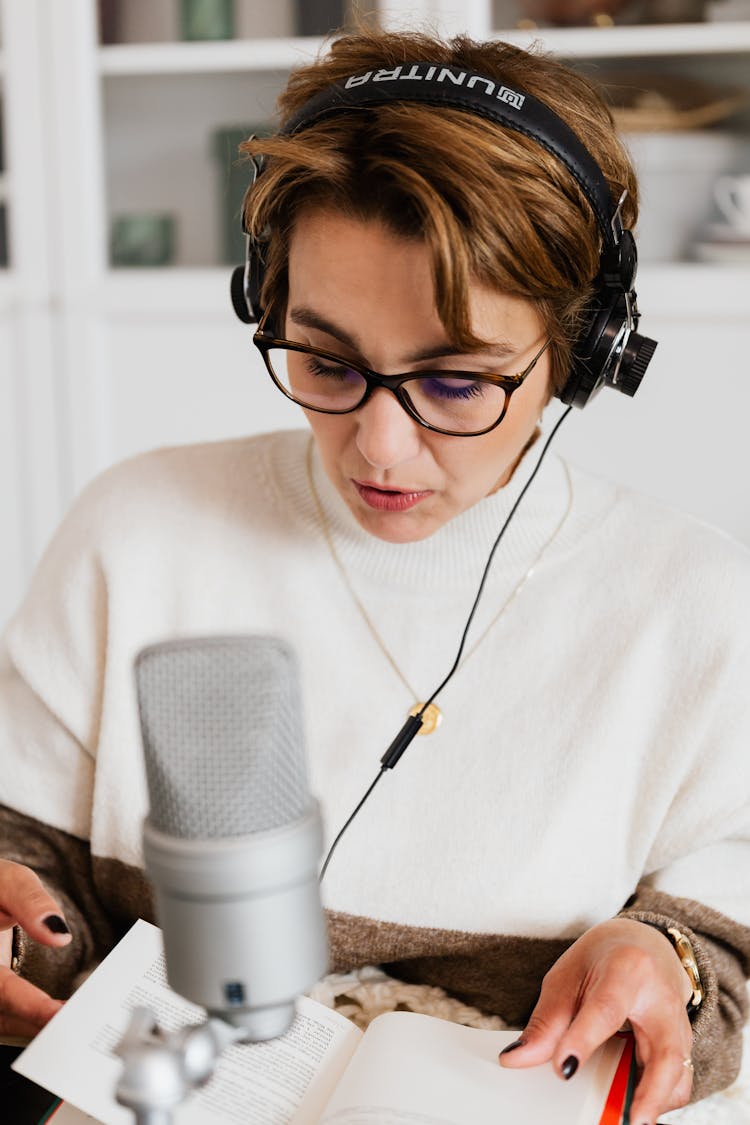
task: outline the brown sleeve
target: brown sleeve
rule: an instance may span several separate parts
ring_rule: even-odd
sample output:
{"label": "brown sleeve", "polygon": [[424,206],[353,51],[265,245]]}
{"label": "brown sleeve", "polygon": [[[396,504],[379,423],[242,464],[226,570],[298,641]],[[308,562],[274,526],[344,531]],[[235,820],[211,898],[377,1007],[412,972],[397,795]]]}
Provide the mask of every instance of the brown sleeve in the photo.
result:
{"label": "brown sleeve", "polygon": [[0,856],[32,868],[58,903],[73,936],[72,943],[61,949],[48,947],[34,941],[17,928],[14,945],[16,971],[56,998],[66,999],[74,988],[80,975],[89,971],[110,949],[119,935],[105,913],[94,886],[89,843],[8,808],[0,805]]}
{"label": "brown sleeve", "polygon": [[675,897],[641,884],[618,916],[678,928],[688,937],[694,949],[704,990],[704,999],[693,1019],[694,1050],[692,1055],[695,1071],[691,1101],[697,1101],[732,1084],[739,1071],[742,1051],[742,1028],[748,1014],[747,978],[750,974],[750,929],[721,913],[693,900]]}

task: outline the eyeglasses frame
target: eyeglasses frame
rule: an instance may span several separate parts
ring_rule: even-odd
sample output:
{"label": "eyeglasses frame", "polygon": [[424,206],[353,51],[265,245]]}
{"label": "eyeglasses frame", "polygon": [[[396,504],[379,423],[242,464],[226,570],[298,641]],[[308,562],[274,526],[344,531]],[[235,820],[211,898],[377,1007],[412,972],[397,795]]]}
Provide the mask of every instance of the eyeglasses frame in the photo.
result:
{"label": "eyeglasses frame", "polygon": [[[392,392],[404,410],[417,424],[431,431],[448,436],[465,437],[483,436],[498,427],[507,414],[512,394],[521,386],[552,341],[548,338],[523,371],[511,376],[466,371],[444,370],[417,371],[389,376],[383,375],[365,365],[326,350],[267,335],[263,326],[267,317],[264,317],[253,337],[253,342],[262,355],[266,368],[274,383],[283,394],[297,405],[315,412],[333,415],[344,415],[356,411],[368,401],[375,389],[382,387]],[[432,425],[418,414],[406,391],[400,390],[404,382],[422,378],[433,378],[437,376],[469,378],[503,387],[506,391],[504,406],[498,419],[483,430],[469,432],[448,430]],[[298,402],[281,383],[274,372],[267,353],[274,348],[318,356],[346,366],[358,373],[365,379],[366,385],[362,398],[356,405],[343,410],[321,408]]]}

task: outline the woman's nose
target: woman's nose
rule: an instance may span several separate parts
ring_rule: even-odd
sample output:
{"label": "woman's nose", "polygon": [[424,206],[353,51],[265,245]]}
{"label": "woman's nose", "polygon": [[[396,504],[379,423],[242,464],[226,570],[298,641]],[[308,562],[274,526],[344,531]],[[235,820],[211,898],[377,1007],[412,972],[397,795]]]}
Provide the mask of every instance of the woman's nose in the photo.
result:
{"label": "woman's nose", "polygon": [[392,392],[382,387],[376,389],[366,403],[355,414],[358,424],[356,441],[357,447],[365,459],[374,467],[384,471],[409,461],[418,455],[421,444],[420,426],[410,417]]}

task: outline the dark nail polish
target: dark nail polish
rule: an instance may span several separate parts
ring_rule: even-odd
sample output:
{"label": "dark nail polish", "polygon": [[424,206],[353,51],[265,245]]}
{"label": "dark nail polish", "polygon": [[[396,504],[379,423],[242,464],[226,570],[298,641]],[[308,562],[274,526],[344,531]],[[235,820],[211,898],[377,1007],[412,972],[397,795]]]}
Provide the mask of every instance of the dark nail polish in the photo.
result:
{"label": "dark nail polish", "polygon": [[561,1073],[564,1079],[569,1080],[576,1073],[579,1064],[578,1060],[575,1056],[571,1055],[563,1062],[561,1069]]}
{"label": "dark nail polish", "polygon": [[54,914],[47,916],[44,920],[44,925],[47,927],[49,931],[55,934],[69,934],[70,930],[61,916]]}
{"label": "dark nail polish", "polygon": [[523,1042],[522,1037],[517,1039],[508,1045],[500,1052],[500,1056],[504,1055],[522,1046]]}

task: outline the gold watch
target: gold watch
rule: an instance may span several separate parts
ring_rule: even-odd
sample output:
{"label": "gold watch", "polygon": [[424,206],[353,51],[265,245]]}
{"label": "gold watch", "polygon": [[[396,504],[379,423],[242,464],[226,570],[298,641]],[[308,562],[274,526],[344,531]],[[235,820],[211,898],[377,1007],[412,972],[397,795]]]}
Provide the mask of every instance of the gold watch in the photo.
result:
{"label": "gold watch", "polygon": [[705,993],[701,979],[696,957],[690,940],[676,927],[668,927],[661,924],[644,919],[640,919],[641,922],[658,930],[667,938],[673,946],[688,977],[692,988],[692,994],[687,1004],[687,1012],[690,1017],[698,1010],[704,998]]}
{"label": "gold watch", "polygon": [[674,947],[686,972],[692,988],[692,994],[687,1006],[688,1015],[692,1015],[700,1006],[704,997],[704,991],[695,954],[690,940],[676,927],[667,927],[663,931]]}

